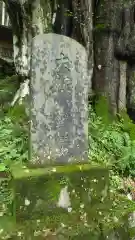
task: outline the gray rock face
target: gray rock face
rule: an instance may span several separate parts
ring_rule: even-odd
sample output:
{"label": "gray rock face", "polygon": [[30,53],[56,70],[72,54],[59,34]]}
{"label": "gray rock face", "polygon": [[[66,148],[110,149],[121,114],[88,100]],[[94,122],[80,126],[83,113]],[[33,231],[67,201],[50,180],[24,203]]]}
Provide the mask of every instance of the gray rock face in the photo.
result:
{"label": "gray rock face", "polygon": [[87,59],[87,55],[84,47],[74,40],[64,36],[50,33],[49,34],[39,35],[33,39],[31,69],[32,68],[30,89],[31,99],[31,120],[30,135],[31,151],[30,162],[33,164],[39,164],[44,165],[74,163],[87,161],[88,145],[88,125],[87,116],[88,82]]}

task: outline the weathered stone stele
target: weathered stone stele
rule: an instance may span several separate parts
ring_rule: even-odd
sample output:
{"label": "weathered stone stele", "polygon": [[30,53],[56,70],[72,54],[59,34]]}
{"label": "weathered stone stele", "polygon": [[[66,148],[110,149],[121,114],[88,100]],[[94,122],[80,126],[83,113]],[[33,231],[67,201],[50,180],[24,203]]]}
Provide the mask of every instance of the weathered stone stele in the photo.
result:
{"label": "weathered stone stele", "polygon": [[87,59],[87,54],[84,47],[74,40],[65,36],[49,33],[50,34],[39,35],[34,38],[32,43],[31,76],[31,84],[30,88],[31,94],[31,115],[30,138],[31,145],[30,150],[30,163],[37,165],[37,164],[44,165],[74,163],[83,162],[87,161],[88,143],[87,98],[88,100],[88,82]]}

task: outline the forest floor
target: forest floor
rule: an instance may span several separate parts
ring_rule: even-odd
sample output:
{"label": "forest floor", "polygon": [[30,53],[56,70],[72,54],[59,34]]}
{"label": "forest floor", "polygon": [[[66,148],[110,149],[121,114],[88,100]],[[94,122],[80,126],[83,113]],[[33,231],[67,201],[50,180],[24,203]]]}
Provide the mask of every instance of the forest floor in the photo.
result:
{"label": "forest floor", "polygon": [[[135,199],[135,145],[135,125],[130,120],[126,113],[123,113],[112,121],[108,115],[108,108],[105,109],[105,103],[103,98],[98,103],[95,113],[91,108],[89,112],[89,161],[91,165],[96,165],[109,169],[109,189],[111,196],[122,195],[124,196],[130,194],[133,200]],[[10,172],[10,166],[14,163],[20,163],[25,165],[28,161],[28,119],[25,113],[24,106],[19,106],[17,105],[13,108],[9,107],[18,86],[17,80],[16,76],[0,78],[0,102],[1,106],[0,115],[0,172]],[[37,220],[29,225],[32,227],[27,227],[27,231],[24,225],[25,233],[28,231],[31,236],[29,239],[33,239],[32,237],[35,231],[35,239],[42,239],[41,235],[44,235],[43,239],[56,239],[56,230],[53,226],[53,234],[48,226],[48,223],[44,230],[44,220],[38,221]],[[116,207],[120,206],[119,210],[114,211],[113,217],[116,220],[112,221],[112,213],[110,213],[111,206],[108,203],[108,209],[110,216],[108,222],[108,224],[113,223],[113,228],[116,223],[119,216],[122,217],[121,213],[126,214],[135,211],[135,206],[134,201],[129,201],[126,197],[124,201],[120,198],[116,197],[115,200],[111,200],[111,204],[116,201]],[[2,201],[7,201],[9,206],[12,201],[12,197],[8,192],[3,190],[2,183],[1,186],[0,198],[2,203],[0,207],[4,209]],[[18,238],[14,236],[10,236],[10,238],[2,238],[2,235],[1,235],[1,239],[26,239],[26,235],[23,234],[22,226],[18,225],[16,235]],[[7,221],[7,217],[1,214],[0,225],[0,233],[3,234],[3,224],[8,227]],[[95,222],[98,226],[98,230],[94,225],[95,233],[101,231],[98,219],[100,218],[95,215]],[[8,216],[9,229],[13,227],[14,219]],[[122,203],[128,207],[125,212]],[[60,220],[63,227],[67,224]],[[58,239],[67,239],[62,237],[61,237]],[[41,226],[42,231],[38,230]],[[42,233],[39,237],[38,232]],[[66,215],[62,216],[66,219]],[[81,228],[78,224],[77,228]],[[63,231],[66,232],[66,227]],[[47,238],[47,233],[49,237]],[[107,222],[106,225],[108,227]]]}

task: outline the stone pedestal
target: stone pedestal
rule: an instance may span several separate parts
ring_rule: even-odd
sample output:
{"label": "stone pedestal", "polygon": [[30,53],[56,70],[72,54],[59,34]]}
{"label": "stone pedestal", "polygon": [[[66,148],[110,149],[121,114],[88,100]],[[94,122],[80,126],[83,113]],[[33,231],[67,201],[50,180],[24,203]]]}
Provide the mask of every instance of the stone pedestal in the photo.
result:
{"label": "stone pedestal", "polygon": [[17,240],[22,239],[54,239],[59,240],[63,239],[80,240],[83,238],[92,240],[109,239],[114,239],[118,240],[129,239],[134,236],[134,229],[130,229],[128,223],[128,215],[135,210],[135,204],[124,197],[112,194],[108,190],[109,183],[108,170],[97,166],[93,167],[88,164],[83,165],[65,166],[53,168],[54,167],[35,169],[28,169],[27,167],[14,165],[12,168],[12,183],[14,195],[13,208],[10,216],[4,216],[0,217],[0,238],[5,239],[8,235],[8,239],[13,239]]}
{"label": "stone pedestal", "polygon": [[[86,221],[86,225],[91,222],[94,217],[95,212],[98,207],[108,195],[108,170],[99,168],[92,168],[88,163],[83,165],[79,165],[69,166],[41,169],[31,169],[28,173],[28,169],[23,169],[24,176],[20,177],[18,173],[14,175],[15,183],[15,201],[17,222],[25,220],[38,219],[46,217],[51,219],[54,216],[59,218],[68,219],[68,222],[74,222],[74,218],[81,222]],[[86,215],[83,220],[83,214]],[[100,219],[100,214],[98,213]]]}

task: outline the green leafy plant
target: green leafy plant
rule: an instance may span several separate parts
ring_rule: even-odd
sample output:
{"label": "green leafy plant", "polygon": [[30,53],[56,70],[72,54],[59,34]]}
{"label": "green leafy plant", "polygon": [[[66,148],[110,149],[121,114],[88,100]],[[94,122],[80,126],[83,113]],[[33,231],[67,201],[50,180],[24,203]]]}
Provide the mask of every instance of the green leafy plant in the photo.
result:
{"label": "green leafy plant", "polygon": [[1,168],[3,168],[3,164],[8,164],[13,162],[14,161],[27,161],[28,157],[28,133],[24,130],[22,126],[20,126],[16,121],[16,125],[9,117],[5,117],[5,118],[0,120],[0,160]]}
{"label": "green leafy plant", "polygon": [[90,161],[96,163],[107,166],[111,169],[111,180],[112,186],[117,189],[117,185],[121,182],[121,180],[125,175],[126,177],[130,176],[135,177],[135,141],[130,131],[135,132],[135,127],[133,123],[129,120],[121,116],[119,120],[113,122],[105,125],[107,118],[102,117],[98,115],[90,108],[89,129],[89,157]]}

